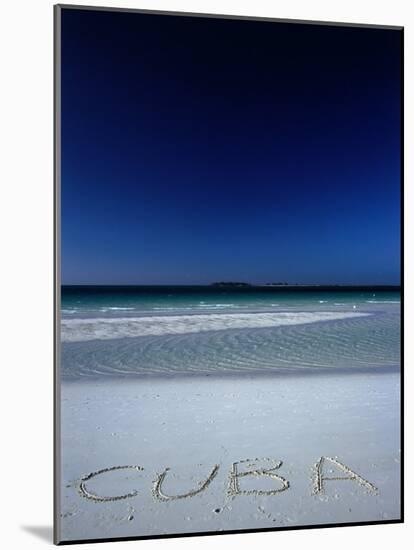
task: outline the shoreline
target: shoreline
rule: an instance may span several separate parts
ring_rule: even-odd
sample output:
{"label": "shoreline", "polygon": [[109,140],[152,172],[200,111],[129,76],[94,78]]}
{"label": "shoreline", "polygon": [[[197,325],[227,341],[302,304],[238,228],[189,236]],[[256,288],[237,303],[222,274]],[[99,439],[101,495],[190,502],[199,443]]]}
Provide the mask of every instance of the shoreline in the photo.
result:
{"label": "shoreline", "polygon": [[281,380],[289,378],[327,376],[325,377],[338,376],[344,376],[365,375],[370,376],[396,374],[401,375],[400,365],[389,366],[343,367],[298,367],[294,368],[288,367],[284,370],[278,367],[273,370],[268,368],[263,370],[252,370],[248,372],[234,371],[217,371],[216,373],[176,372],[157,374],[150,372],[147,374],[141,372],[132,374],[126,374],[123,376],[114,374],[78,377],[61,376],[60,381],[62,385],[71,384],[90,384],[99,385],[102,383],[108,383],[115,384],[119,383],[150,382],[152,381],[169,383],[175,381],[183,381],[187,380],[202,381],[206,380],[215,381],[232,379],[236,379],[241,381],[268,380]]}

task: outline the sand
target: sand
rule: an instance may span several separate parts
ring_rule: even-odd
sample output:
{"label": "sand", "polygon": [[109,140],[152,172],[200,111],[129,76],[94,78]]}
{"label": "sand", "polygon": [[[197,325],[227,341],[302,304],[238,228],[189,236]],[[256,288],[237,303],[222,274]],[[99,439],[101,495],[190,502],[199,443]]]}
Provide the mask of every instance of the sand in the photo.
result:
{"label": "sand", "polygon": [[399,373],[330,373],[325,374],[219,377],[132,378],[62,382],[61,404],[62,504],[60,540],[69,540],[245,529],[278,528],[306,525],[385,520],[398,520],[400,516],[400,435]]}

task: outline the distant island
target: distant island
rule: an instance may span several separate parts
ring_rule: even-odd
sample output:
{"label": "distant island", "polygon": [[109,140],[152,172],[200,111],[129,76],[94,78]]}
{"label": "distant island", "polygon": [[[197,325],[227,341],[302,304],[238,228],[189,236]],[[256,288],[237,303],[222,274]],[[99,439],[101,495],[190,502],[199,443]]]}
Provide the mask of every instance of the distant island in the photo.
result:
{"label": "distant island", "polygon": [[291,283],[285,282],[274,282],[262,284],[255,284],[244,282],[222,281],[220,282],[215,282],[210,285],[210,286],[217,287],[242,287],[269,286],[296,286],[296,284],[292,285]]}
{"label": "distant island", "polygon": [[211,284],[212,287],[249,287],[253,286],[249,283],[241,282],[229,282],[223,281],[225,282],[216,282]]}
{"label": "distant island", "polygon": [[369,290],[388,291],[393,291],[400,290],[400,285],[374,285],[330,284],[300,283],[278,282],[263,283],[261,284],[236,281],[220,281],[211,283],[209,286],[213,288],[255,289],[269,290],[288,289],[303,291],[309,290],[312,291],[316,290],[321,291],[329,291],[334,289],[339,291],[354,291],[358,290],[365,291]]}

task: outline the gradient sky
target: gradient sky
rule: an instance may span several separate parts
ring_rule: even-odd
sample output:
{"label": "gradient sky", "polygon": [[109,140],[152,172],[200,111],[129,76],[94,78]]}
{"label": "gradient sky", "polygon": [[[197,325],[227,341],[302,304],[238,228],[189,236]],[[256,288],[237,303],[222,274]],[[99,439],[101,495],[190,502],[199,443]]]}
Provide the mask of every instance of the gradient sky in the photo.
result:
{"label": "gradient sky", "polygon": [[400,275],[400,31],[216,19],[62,9],[62,284],[204,284],[220,280],[336,284],[398,284]]}

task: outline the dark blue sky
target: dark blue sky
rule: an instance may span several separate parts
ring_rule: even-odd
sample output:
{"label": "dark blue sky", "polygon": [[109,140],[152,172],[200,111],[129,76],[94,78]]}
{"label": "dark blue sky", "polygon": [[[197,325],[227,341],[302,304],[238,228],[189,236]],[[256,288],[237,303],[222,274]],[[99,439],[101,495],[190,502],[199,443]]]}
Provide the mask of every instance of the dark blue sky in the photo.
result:
{"label": "dark blue sky", "polygon": [[62,283],[66,284],[202,284],[220,280],[238,280],[260,283],[274,281],[333,284],[399,284],[400,181],[400,31],[126,13],[62,9]]}

